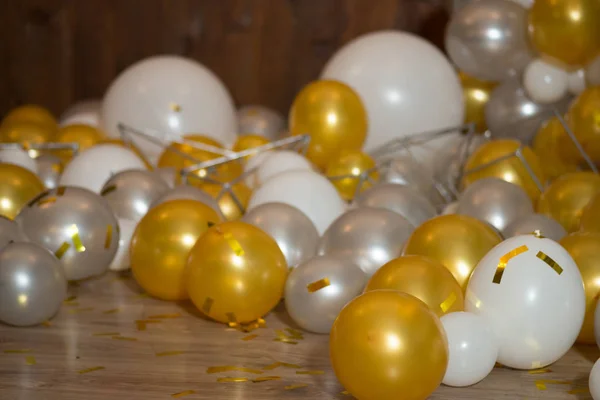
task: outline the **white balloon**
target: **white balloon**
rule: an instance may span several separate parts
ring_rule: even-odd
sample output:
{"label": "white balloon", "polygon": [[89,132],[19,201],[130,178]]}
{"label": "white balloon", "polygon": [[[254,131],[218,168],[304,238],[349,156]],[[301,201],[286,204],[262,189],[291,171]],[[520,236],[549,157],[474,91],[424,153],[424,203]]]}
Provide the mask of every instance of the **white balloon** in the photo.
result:
{"label": "white balloon", "polygon": [[583,92],[586,88],[586,82],[585,69],[580,69],[573,72],[568,75],[568,89],[570,93],[574,95],[578,95]]}
{"label": "white balloon", "polygon": [[[145,59],[134,64],[121,73],[110,86],[103,100],[102,111],[102,125],[109,137],[120,137],[118,124],[123,123],[147,133],[162,141],[171,142],[178,139],[184,134],[199,133],[209,136],[228,146],[235,142],[237,128],[236,111],[231,97],[226,88],[216,75],[202,65],[192,60],[176,56],[158,56]],[[163,149],[140,137],[134,137],[134,143],[154,162]]]}
{"label": "white balloon", "polygon": [[256,182],[259,186],[270,178],[282,172],[294,170],[312,170],[313,168],[311,163],[302,155],[296,152],[288,150],[270,151],[256,170]]}
{"label": "white balloon", "polygon": [[77,103],[67,109],[63,114],[60,119],[59,125],[62,127],[77,124],[82,124],[94,127],[99,127],[100,123],[100,116],[102,104],[102,100],[88,100]]}
{"label": "white balloon", "polygon": [[11,148],[7,149],[0,149],[0,162],[5,163],[17,165],[26,169],[32,172],[37,175],[38,171],[38,167],[36,161],[30,157],[27,151],[20,148]]}
{"label": "white balloon", "polygon": [[109,267],[111,271],[123,271],[130,268],[129,249],[130,243],[137,224],[135,221],[124,219],[118,219],[118,223],[120,232],[118,248],[117,252],[112,262]]}
{"label": "white balloon", "polygon": [[272,151],[266,151],[257,154],[248,159],[248,160],[244,166],[244,173],[246,174],[245,181],[246,185],[252,189],[253,189],[259,186],[257,176],[257,172],[258,168],[268,157]]}
{"label": "white balloon", "polygon": [[60,186],[77,186],[85,188],[94,192],[99,193],[106,181],[113,175],[124,170],[135,169],[147,169],[142,160],[132,151],[122,146],[110,144],[102,144],[90,148],[80,153],[67,164],[60,179]]}
{"label": "white balloon", "polygon": [[270,140],[276,140],[282,135],[285,128],[285,119],[277,112],[267,107],[259,105],[247,105],[239,109],[237,113],[238,129],[238,134],[253,134],[262,136]]}
{"label": "white balloon", "polygon": [[[368,152],[390,140],[413,134],[442,129],[463,124],[464,106],[462,89],[457,73],[442,52],[423,39],[409,33],[397,31],[383,31],[364,35],[352,41],[343,47],[329,60],[322,73],[322,78],[341,81],[352,87],[360,96],[367,110],[369,122],[369,130],[365,146]],[[444,147],[449,135],[427,143],[427,148],[421,154],[437,150]]]}
{"label": "white balloon", "polygon": [[589,376],[589,387],[590,393],[593,399],[594,400],[600,400],[600,358],[594,364]]}
{"label": "white balloon", "polygon": [[526,68],[524,72],[523,81],[524,86],[529,96],[533,101],[544,104],[553,103],[563,98],[568,93],[568,73],[564,70],[546,62],[540,58],[531,62]]}
{"label": "white balloon", "polygon": [[261,204],[272,202],[279,202],[288,204],[297,208],[308,216],[315,225],[321,236],[332,222],[346,210],[347,205],[340,196],[336,189],[328,179],[317,173],[310,170],[292,170],[275,175],[254,192],[249,202],[248,211]]}
{"label": "white balloon", "polygon": [[576,264],[567,251],[555,241],[530,235],[523,235],[508,239],[493,248],[479,263],[473,272],[467,288],[465,310],[483,316],[490,324],[499,342],[499,351],[498,362],[508,367],[520,369],[532,369],[544,367],[556,361],[564,355],[575,342],[583,323],[585,312],[585,294],[581,275]]}
{"label": "white balloon", "polygon": [[448,366],[442,383],[449,386],[458,387],[470,386],[477,383],[487,377],[494,367],[498,354],[498,346],[496,337],[485,319],[475,314],[467,312],[455,312],[441,316],[441,322],[444,327],[448,341],[449,355]]}
{"label": "white balloon", "polygon": [[442,211],[441,215],[456,214],[458,210],[459,204],[459,202],[458,201],[454,201],[444,206],[444,208]]}

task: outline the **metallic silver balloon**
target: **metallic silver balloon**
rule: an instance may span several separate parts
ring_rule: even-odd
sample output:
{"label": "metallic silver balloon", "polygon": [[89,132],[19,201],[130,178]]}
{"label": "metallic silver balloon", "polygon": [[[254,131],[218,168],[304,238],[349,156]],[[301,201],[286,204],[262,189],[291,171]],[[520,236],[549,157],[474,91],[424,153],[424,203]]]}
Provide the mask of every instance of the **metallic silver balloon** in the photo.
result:
{"label": "metallic silver balloon", "polygon": [[168,201],[182,199],[197,200],[212,208],[224,219],[224,218],[217,202],[212,196],[202,190],[190,185],[180,185],[166,192],[152,203],[151,208]]}
{"label": "metallic silver balloon", "polygon": [[249,105],[240,108],[237,113],[238,125],[238,134],[253,134],[260,135],[270,140],[274,140],[278,139],[282,136],[285,126],[285,120],[279,113],[269,108],[258,105]]}
{"label": "metallic silver balloon", "polygon": [[554,107],[562,113],[566,112],[571,100],[568,96],[556,103],[543,105],[535,103],[528,97],[518,76],[507,80],[492,91],[490,98],[485,107],[485,116],[487,125],[494,138],[509,138],[516,139],[525,144],[530,144],[542,124],[553,115]]}
{"label": "metallic silver balloon", "polygon": [[19,229],[18,225],[14,221],[9,219],[4,216],[0,216],[0,251],[7,245],[12,242],[20,242],[28,240],[22,235]]}
{"label": "metallic silver balloon", "polygon": [[151,171],[143,170],[126,170],[113,175],[104,185],[100,193],[109,204],[114,213],[117,218],[138,221],[146,214],[153,202],[169,190],[167,183],[159,176]]}
{"label": "metallic silver balloon", "polygon": [[417,227],[427,220],[436,216],[437,212],[435,207],[427,198],[408,186],[386,183],[388,184],[378,184],[366,190],[355,200],[355,204],[359,207],[371,207],[388,209],[397,213],[402,216],[407,220],[415,227]]}
{"label": "metallic silver balloon", "polygon": [[499,231],[503,233],[509,224],[534,212],[532,203],[528,195],[521,187],[497,178],[485,178],[477,181],[471,185],[462,193],[458,203],[457,214],[468,215],[490,224]]}
{"label": "metallic silver balloon", "polygon": [[276,241],[284,255],[289,267],[294,267],[316,255],[320,237],[316,227],[308,217],[301,211],[295,207],[282,203],[265,203],[250,210],[243,216],[242,221],[258,227],[268,234]]}
{"label": "metallic silver balloon", "polygon": [[37,166],[37,174],[47,189],[52,189],[58,187],[58,182],[60,178],[62,169],[61,162],[60,158],[54,155],[50,154],[42,154],[35,159]]}
{"label": "metallic silver balloon", "polygon": [[177,185],[177,176],[178,172],[176,168],[170,167],[164,167],[162,168],[156,168],[153,172],[162,178],[165,183],[166,183],[171,190]]}
{"label": "metallic silver balloon", "polygon": [[119,230],[120,232],[117,252],[109,267],[110,271],[122,271],[130,269],[129,247],[134,232],[138,222],[124,219],[118,219]]}
{"label": "metallic silver balloon", "polygon": [[34,243],[11,243],[0,252],[0,321],[15,326],[30,326],[42,323],[54,316],[59,309],[67,294],[67,281],[60,261],[46,249]]}
{"label": "metallic silver balloon", "polygon": [[405,242],[413,232],[414,228],[410,222],[395,212],[382,208],[362,207],[350,210],[336,219],[323,235],[319,247],[319,254],[334,256],[351,262],[357,265],[370,277],[382,266],[389,261],[400,256]]}
{"label": "metallic silver balloon", "polygon": [[443,198],[436,186],[436,182],[428,171],[424,170],[414,159],[407,155],[403,155],[396,158],[386,167],[382,171],[380,182],[384,182],[398,184],[408,186],[418,191],[431,201],[435,205],[443,204]]}
{"label": "metallic silver balloon", "polygon": [[509,238],[515,236],[530,234],[535,231],[538,230],[542,236],[558,242],[567,234],[566,230],[562,226],[562,225],[555,220],[545,215],[533,213],[520,218],[512,222],[503,232],[505,238]]}
{"label": "metallic silver balloon", "polygon": [[45,192],[33,200],[23,208],[15,220],[26,237],[33,242],[42,246],[53,252],[61,262],[68,280],[80,280],[99,275],[106,272],[118,249],[119,235],[118,223],[107,201],[97,194],[80,187],[61,187]]}
{"label": "metallic silver balloon", "polygon": [[451,60],[463,71],[475,78],[487,81],[503,81],[507,76],[515,75],[523,70],[533,58],[529,45],[527,29],[527,10],[517,3],[504,0],[478,0],[470,3],[461,8],[452,16],[447,30],[445,46]]}
{"label": "metallic silver balloon", "polygon": [[301,264],[290,273],[287,279],[285,289],[285,305],[290,316],[301,328],[311,332],[324,334],[329,333],[334,322],[343,307],[362,292],[367,282],[367,276],[359,267],[348,261],[331,256],[318,256]]}

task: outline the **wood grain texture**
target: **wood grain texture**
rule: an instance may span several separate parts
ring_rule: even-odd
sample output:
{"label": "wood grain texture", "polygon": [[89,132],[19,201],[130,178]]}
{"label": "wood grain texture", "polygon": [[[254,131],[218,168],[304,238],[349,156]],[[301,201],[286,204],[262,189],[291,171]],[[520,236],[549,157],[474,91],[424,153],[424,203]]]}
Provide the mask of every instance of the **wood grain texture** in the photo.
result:
{"label": "wood grain texture", "polygon": [[179,54],[199,60],[215,72],[229,88],[237,104],[259,103],[286,112],[295,95],[305,84],[317,78],[324,64],[341,45],[364,33],[385,29],[403,29],[423,36],[441,46],[447,15],[444,6],[445,0],[211,0],[5,0],[0,3],[0,116],[14,106],[25,103],[36,103],[47,107],[57,114],[76,101],[88,98],[101,97],[112,79],[122,70],[136,61],[155,54]]}
{"label": "wood grain texture", "polygon": [[[44,400],[167,399],[171,398],[239,400],[274,399],[349,399],[335,378],[328,359],[328,336],[305,333],[296,345],[273,341],[277,336],[276,330],[295,327],[281,306],[266,318],[267,326],[249,333],[240,332],[202,318],[189,304],[165,302],[145,297],[132,278],[110,273],[101,278],[88,281],[70,289],[70,299],[48,326],[29,328],[16,328],[0,325],[0,395],[1,399]],[[574,348],[560,361],[537,374],[497,367],[488,378],[473,387],[460,389],[440,387],[431,398],[435,400],[466,399],[488,400],[507,399],[592,399],[586,390],[589,371],[598,354],[597,347]],[[208,374],[206,368],[226,365],[262,370],[261,374],[237,371]],[[246,377],[251,381],[221,383],[216,380],[223,377]],[[297,364],[301,369],[285,367],[263,370],[276,362]],[[274,375],[281,379],[255,383],[250,380]],[[297,371],[324,371],[320,375],[297,374]],[[536,381],[546,381],[544,391],[536,388]],[[251,340],[241,340],[251,334],[258,336]],[[293,385],[307,385],[294,389],[285,389]],[[137,321],[159,320],[155,323]]]}

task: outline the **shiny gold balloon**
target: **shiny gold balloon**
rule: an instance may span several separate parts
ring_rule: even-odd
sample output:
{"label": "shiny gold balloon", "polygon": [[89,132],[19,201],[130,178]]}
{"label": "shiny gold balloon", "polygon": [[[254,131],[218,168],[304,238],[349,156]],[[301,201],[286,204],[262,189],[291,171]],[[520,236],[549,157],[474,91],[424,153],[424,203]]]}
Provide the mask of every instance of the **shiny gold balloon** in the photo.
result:
{"label": "shiny gold balloon", "polygon": [[[600,164],[600,86],[594,86],[587,89],[579,95],[571,105],[567,114],[567,121],[575,136],[582,146],[585,151],[592,159],[596,164]],[[581,163],[583,158],[576,148],[570,138],[567,137],[562,141],[564,158],[567,160]]]}
{"label": "shiny gold balloon", "polygon": [[371,278],[365,288],[365,292],[374,290],[385,289],[395,290],[413,295],[426,304],[439,317],[451,312],[464,311],[464,296],[461,287],[449,270],[436,260],[420,255],[407,255],[395,259],[382,266]]}
{"label": "shiny gold balloon", "polygon": [[529,30],[531,43],[536,50],[544,56],[572,67],[581,67],[593,60],[600,52],[600,2],[596,0],[535,0],[529,12]]}
{"label": "shiny gold balloon", "polygon": [[[374,160],[366,153],[358,151],[343,151],[334,157],[329,163],[326,170],[326,174],[331,180],[334,186],[336,187],[342,198],[348,201],[352,200],[356,194],[368,189],[375,182],[379,179],[379,172],[375,170],[376,164]],[[371,170],[366,176],[364,174]],[[347,177],[339,178],[343,176]]]}
{"label": "shiny gold balloon", "polygon": [[153,208],[141,219],[132,237],[130,248],[130,262],[133,275],[140,286],[152,296],[165,300],[182,300],[188,298],[185,283],[185,269],[189,252],[200,236],[208,230],[210,226],[219,223],[220,219],[216,211],[201,202],[192,200],[173,200],[161,204]]}
{"label": "shiny gold balloon", "polygon": [[563,140],[569,140],[567,133],[557,117],[553,117],[540,127],[533,141],[532,146],[533,151],[538,157],[542,169],[546,178],[552,180],[568,172],[574,172],[578,169],[576,163],[570,163],[562,159],[562,154],[564,149],[563,144]]}
{"label": "shiny gold balloon", "polygon": [[[59,129],[54,140],[55,142],[62,143],[77,143],[79,146],[79,152],[83,151],[103,141],[105,138],[102,132],[92,126],[81,124],[76,124],[63,127]],[[72,158],[73,154],[72,150],[58,150],[55,154],[64,162],[66,162]]]}
{"label": "shiny gold balloon", "polygon": [[585,290],[586,302],[586,311],[583,325],[577,340],[578,343],[592,344],[596,344],[594,333],[594,321],[595,309],[600,292],[600,257],[598,256],[600,248],[600,233],[589,233],[577,232],[564,237],[560,243],[569,253],[577,265],[582,276]]}
{"label": "shiny gold balloon", "polygon": [[[263,136],[254,134],[246,134],[239,136],[232,148],[233,151],[238,152],[262,146],[269,143],[269,140]],[[248,159],[253,156],[247,156]]]}
{"label": "shiny gold balloon", "polygon": [[252,194],[252,190],[242,182],[232,185],[232,191],[239,203],[236,202],[230,193],[225,193],[219,197],[219,196],[223,190],[222,186],[215,184],[206,184],[202,186],[202,189],[218,201],[219,208],[225,217],[227,221],[231,221],[239,219],[244,213]]}
{"label": "shiny gold balloon", "polygon": [[425,400],[439,386],[445,374],[448,362],[448,347],[444,329],[438,317],[420,300],[408,294],[392,290],[376,290],[367,292],[356,298],[344,307],[338,316],[332,328],[329,341],[331,362],[335,373],[340,382],[350,394],[359,400]]}
{"label": "shiny gold balloon", "polygon": [[57,130],[57,122],[54,116],[46,109],[40,106],[29,104],[31,105],[24,105],[13,109],[6,115],[2,121],[2,125],[7,124],[27,122],[39,125],[48,131],[53,132]]}
{"label": "shiny gold balloon", "polygon": [[37,196],[45,191],[44,183],[34,174],[28,170],[17,165],[5,163],[0,163],[0,215],[12,219],[19,213],[20,209]]}
{"label": "shiny gold balloon", "polygon": [[25,145],[47,143],[45,142],[53,141],[56,131],[41,124],[29,121],[21,121],[15,120],[15,121],[4,123],[0,126],[0,142],[13,143],[19,143]]}
{"label": "shiny gold balloon", "polygon": [[581,215],[580,227],[580,231],[585,232],[591,232],[600,233],[600,194],[596,194],[590,201],[584,209]]}
{"label": "shiny gold balloon", "polygon": [[446,267],[452,274],[464,291],[473,270],[486,253],[502,241],[501,236],[490,226],[470,216],[451,214],[435,217],[425,222],[414,231],[406,242],[403,252],[404,255],[421,255],[434,259]]}
{"label": "shiny gold balloon", "polygon": [[600,193],[600,176],[594,173],[585,171],[566,174],[558,178],[550,185],[546,188],[540,197],[537,206],[537,212],[548,216],[559,222],[565,229],[569,233],[577,231],[579,228],[582,214],[584,209],[593,198]]}
{"label": "shiny gold balloon", "polygon": [[[509,156],[513,153],[522,145],[518,140],[505,139],[491,141],[480,146],[468,159],[464,168],[464,175],[462,180],[462,184],[464,188],[476,181],[483,178],[495,177],[517,185],[522,187],[534,201],[539,197],[540,191],[535,182],[522,161],[516,156]],[[545,179],[539,158],[529,147],[523,147],[523,157],[529,165],[532,171],[543,186]]]}
{"label": "shiny gold balloon", "polygon": [[106,138],[108,139],[103,139],[97,144],[112,144],[128,148],[132,151],[143,161],[145,165],[148,170],[153,170],[153,166],[149,162],[141,151],[132,143],[125,143],[122,139]]}
{"label": "shiny gold balloon", "polygon": [[311,138],[307,154],[307,158],[320,168],[325,169],[330,159],[343,150],[360,151],[367,136],[367,114],[362,102],[357,93],[347,85],[336,81],[320,80],[307,85],[296,97],[291,107],[289,120],[291,135],[309,134]]}
{"label": "shiny gold balloon", "polygon": [[498,84],[494,82],[488,82],[479,80],[468,75],[461,71],[459,75],[463,90],[463,94],[465,105],[465,123],[475,123],[477,133],[482,133],[487,130],[487,127],[484,110],[487,103],[493,90]]}
{"label": "shiny gold balloon", "polygon": [[186,272],[187,289],[191,300],[202,313],[217,321],[225,323],[246,323],[255,321],[264,316],[278,304],[283,294],[288,269],[284,256],[274,239],[257,227],[243,222],[225,222],[210,229],[201,237],[190,252]]}

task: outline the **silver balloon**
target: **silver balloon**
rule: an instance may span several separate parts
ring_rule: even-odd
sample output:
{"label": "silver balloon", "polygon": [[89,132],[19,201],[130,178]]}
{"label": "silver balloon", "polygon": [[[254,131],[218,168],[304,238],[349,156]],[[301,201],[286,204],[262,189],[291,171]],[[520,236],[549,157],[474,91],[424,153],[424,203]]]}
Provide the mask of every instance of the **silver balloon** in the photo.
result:
{"label": "silver balloon", "polygon": [[238,125],[238,134],[254,134],[262,136],[270,140],[275,140],[281,137],[285,127],[285,120],[279,113],[269,108],[258,105],[248,105],[240,108],[237,113]]}
{"label": "silver balloon", "polygon": [[398,184],[408,186],[416,190],[430,200],[435,205],[443,204],[443,198],[439,191],[436,187],[436,183],[430,173],[423,169],[419,163],[411,157],[407,155],[403,155],[396,158],[386,167],[384,167],[382,172],[380,182],[384,182]]}
{"label": "silver balloon", "polygon": [[541,126],[546,120],[553,116],[553,109],[555,108],[562,113],[566,112],[571,100],[568,96],[556,103],[543,105],[533,102],[527,95],[519,78],[515,77],[507,80],[492,91],[490,98],[485,107],[485,116],[487,125],[494,138],[509,138],[516,139],[525,144],[530,144]]}
{"label": "silver balloon", "polygon": [[47,189],[52,189],[58,187],[58,182],[60,178],[62,169],[61,162],[60,158],[54,155],[50,154],[42,154],[35,159],[37,166],[37,174]]}
{"label": "silver balloon", "polygon": [[451,60],[463,71],[475,78],[487,81],[503,81],[507,76],[515,75],[523,70],[533,58],[528,42],[527,23],[527,10],[517,3],[504,0],[478,0],[470,3],[461,8],[452,16],[447,30],[445,46]]}
{"label": "silver balloon", "polygon": [[343,307],[362,292],[367,282],[367,276],[359,267],[350,262],[330,256],[318,256],[301,264],[290,273],[286,282],[285,291],[285,305],[290,316],[301,328],[311,332],[324,334],[329,333],[334,322]]}
{"label": "silver balloon", "polygon": [[122,271],[130,269],[129,247],[134,232],[138,222],[124,219],[118,219],[119,231],[120,231],[118,247],[117,253],[116,253],[114,258],[109,267],[110,271]]}
{"label": "silver balloon", "polygon": [[104,185],[100,193],[109,204],[114,213],[117,218],[138,221],[146,214],[149,209],[151,204],[169,190],[167,183],[159,176],[151,171],[143,170],[127,170],[116,174],[109,179]]}
{"label": "silver balloon", "polygon": [[33,242],[42,246],[53,252],[61,262],[68,280],[80,280],[99,275],[107,270],[117,251],[119,239],[119,233],[117,221],[106,200],[97,194],[81,187],[67,187],[63,186],[43,193],[23,208],[15,220],[26,237]]}
{"label": "silver balloon", "polygon": [[212,208],[224,219],[224,218],[217,202],[212,196],[202,190],[190,185],[180,185],[165,193],[153,202],[150,208],[152,208],[167,201],[183,199],[197,200]]}
{"label": "silver balloon", "polygon": [[532,203],[528,195],[521,187],[497,178],[485,178],[477,181],[471,185],[462,193],[458,203],[457,214],[472,216],[491,225],[502,233],[507,228],[509,224],[534,212]]}
{"label": "silver balloon", "polygon": [[0,321],[15,326],[30,326],[42,323],[54,316],[59,309],[67,294],[67,282],[60,261],[46,249],[32,243],[11,243],[0,252]]}
{"label": "silver balloon", "polygon": [[18,225],[14,221],[7,218],[3,216],[0,216],[0,251],[7,245],[12,242],[18,242],[27,241],[20,231]]}
{"label": "silver balloon", "polygon": [[154,173],[161,177],[166,184],[167,184],[170,189],[173,189],[177,184],[177,178],[178,172],[176,168],[170,167],[166,167],[162,168],[158,168],[154,169]]}
{"label": "silver balloon", "polygon": [[257,226],[272,237],[277,242],[285,257],[289,267],[294,267],[303,262],[311,258],[316,254],[320,237],[316,227],[308,217],[300,210],[290,205],[282,203],[266,203],[249,210],[243,217],[241,221]]}
{"label": "silver balloon", "polygon": [[371,207],[388,209],[397,213],[402,216],[407,220],[415,227],[417,227],[427,220],[436,216],[437,212],[435,207],[429,200],[413,189],[407,186],[387,183],[388,184],[379,184],[372,187],[363,192],[355,201],[356,206],[361,207]]}
{"label": "silver balloon", "polygon": [[400,256],[405,242],[415,228],[402,216],[392,211],[382,208],[362,207],[348,211],[333,222],[323,235],[319,247],[319,254],[335,256],[353,263],[357,265],[370,277],[382,266],[389,261]]}
{"label": "silver balloon", "polygon": [[558,242],[567,234],[566,230],[562,226],[562,225],[555,220],[545,215],[532,213],[524,217],[522,217],[512,222],[503,232],[505,238],[509,238],[515,236],[530,234],[535,231],[538,230],[542,236]]}

